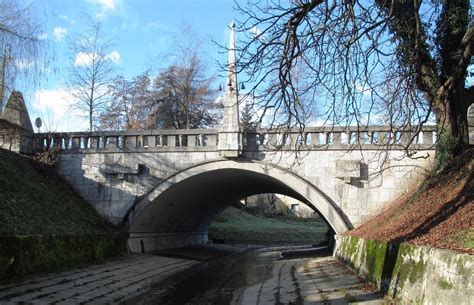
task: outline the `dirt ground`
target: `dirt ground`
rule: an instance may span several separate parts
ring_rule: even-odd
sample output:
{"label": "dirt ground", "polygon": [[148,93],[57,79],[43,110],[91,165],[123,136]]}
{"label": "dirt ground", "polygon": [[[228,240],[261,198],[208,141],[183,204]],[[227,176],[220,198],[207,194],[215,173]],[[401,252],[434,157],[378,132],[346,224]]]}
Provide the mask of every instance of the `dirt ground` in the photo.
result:
{"label": "dirt ground", "polygon": [[364,224],[347,234],[364,238],[397,242],[406,242],[414,244],[449,249],[474,255],[474,183],[473,179],[474,173],[474,149],[471,148],[450,162],[436,175],[427,180],[424,184],[391,204],[387,209]]}

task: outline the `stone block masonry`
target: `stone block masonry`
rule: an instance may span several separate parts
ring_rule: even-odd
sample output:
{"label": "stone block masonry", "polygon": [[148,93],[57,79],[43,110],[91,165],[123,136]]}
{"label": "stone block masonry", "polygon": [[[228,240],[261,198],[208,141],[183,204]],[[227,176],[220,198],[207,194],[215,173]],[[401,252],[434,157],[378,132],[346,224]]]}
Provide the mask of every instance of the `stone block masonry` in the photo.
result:
{"label": "stone block masonry", "polygon": [[[136,241],[135,250],[147,247],[148,240],[153,240],[152,244],[163,245],[155,237],[181,234],[193,236],[207,231],[207,226],[217,214],[233,201],[261,193],[279,193],[299,200],[321,213],[337,233],[353,228],[383,209],[392,201],[417,185],[429,172],[434,160],[434,145],[427,141],[412,148],[418,151],[410,158],[406,157],[404,150],[395,143],[391,146],[368,142],[357,149],[351,149],[351,144],[342,142],[342,136],[331,136],[340,140],[322,145],[309,142],[300,142],[299,148],[291,143],[278,146],[274,139],[297,138],[299,131],[292,131],[290,138],[275,131],[257,131],[253,136],[249,134],[239,156],[222,154],[218,144],[218,130],[163,130],[37,135],[37,149],[56,147],[60,150],[57,167],[62,176],[102,215],[115,224],[124,224],[126,230],[135,224],[140,228],[129,233],[145,233],[153,237]],[[323,128],[307,128],[310,135],[326,134]],[[377,127],[364,132],[374,133],[384,128]],[[193,239],[197,244],[206,240],[202,237]],[[348,133],[342,129],[331,133]],[[428,127],[427,134],[434,131]],[[183,237],[187,244],[191,241]]]}
{"label": "stone block masonry", "polygon": [[338,236],[334,256],[348,265],[360,275],[377,286],[398,304],[448,304],[471,305],[474,298],[474,287],[472,277],[474,266],[474,258],[468,254],[462,254],[451,251],[407,244],[399,244],[363,239],[351,236]]}

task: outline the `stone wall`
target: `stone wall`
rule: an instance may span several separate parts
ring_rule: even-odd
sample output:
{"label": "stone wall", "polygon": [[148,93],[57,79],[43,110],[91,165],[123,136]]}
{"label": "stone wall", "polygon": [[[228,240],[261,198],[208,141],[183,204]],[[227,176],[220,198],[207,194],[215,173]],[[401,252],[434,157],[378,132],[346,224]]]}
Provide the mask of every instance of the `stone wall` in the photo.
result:
{"label": "stone wall", "polygon": [[0,281],[11,278],[39,272],[53,272],[83,265],[86,263],[99,263],[109,258],[123,255],[127,253],[127,234],[117,233],[106,234],[64,235],[38,235],[0,236]]}
{"label": "stone wall", "polygon": [[413,245],[390,243],[371,240],[365,240],[357,237],[343,236],[337,236],[334,256],[351,267],[355,271],[367,280],[373,283],[398,304],[470,304],[474,298],[474,288],[472,278],[474,263],[474,257],[467,254],[462,254],[451,251]]}
{"label": "stone wall", "polygon": [[16,152],[28,154],[32,154],[32,133],[19,125],[0,118],[0,148]]}
{"label": "stone wall", "polygon": [[420,151],[411,158],[403,158],[404,151],[388,151],[368,150],[358,151],[330,150],[324,151],[316,150],[303,152],[298,155],[291,151],[246,153],[247,158],[256,158],[267,163],[276,164],[285,168],[289,168],[294,173],[310,182],[323,192],[340,207],[354,227],[381,211],[391,202],[416,186],[426,177],[434,162],[434,151],[430,150]]}
{"label": "stone wall", "polygon": [[[247,160],[256,159],[288,169],[311,183],[330,198],[344,213],[351,224],[355,226],[382,210],[388,203],[415,186],[424,178],[432,164],[434,155],[432,151],[422,151],[416,156],[426,156],[426,158],[416,159],[405,158],[400,160],[403,152],[393,151],[383,161],[386,168],[383,172],[379,172],[382,165],[377,156],[377,151],[366,150],[361,156],[360,151],[349,152],[341,151],[309,151],[298,165],[295,161],[295,155],[292,151],[281,152],[251,153]],[[220,159],[218,151],[195,151],[183,152],[170,149],[168,151],[152,152],[101,152],[97,150],[84,153],[63,153],[59,155],[58,166],[59,171],[77,191],[103,215],[116,224],[120,222],[135,202],[152,189],[160,182],[179,171],[207,161]],[[349,165],[348,169],[343,167]]]}
{"label": "stone wall", "polygon": [[[334,209],[329,213],[341,215],[348,228],[356,226],[383,209],[390,202],[414,187],[430,172],[434,159],[435,131],[432,126],[425,126],[423,131],[405,151],[403,144],[410,143],[411,131],[393,131],[383,126],[374,126],[364,130],[353,128],[335,128],[327,131],[324,127],[307,128],[303,138],[298,131],[258,130],[253,133],[246,133],[246,143],[240,156],[230,158],[244,165],[259,162],[264,166],[277,168],[296,176],[304,184],[316,191]],[[158,130],[40,134],[35,135],[35,148],[39,151],[52,148],[60,149],[58,169],[74,188],[105,217],[117,224],[123,220],[131,208],[162,182],[186,169],[192,168],[201,163],[227,160],[219,149],[219,131],[212,129],[183,130]],[[268,178],[268,182],[278,189],[286,182]],[[260,192],[242,189],[242,198]],[[304,201],[307,194],[300,193],[296,198]],[[292,196],[293,192],[287,189],[285,195]],[[232,182],[232,177],[218,177]],[[320,206],[318,202],[310,202],[315,206]],[[412,157],[406,157],[408,151]]]}
{"label": "stone wall", "polygon": [[179,171],[207,160],[213,160],[218,158],[218,152],[191,152],[187,153],[171,151],[167,152],[129,153],[75,153],[60,154],[57,164],[59,172],[73,187],[88,202],[103,216],[115,224],[119,224],[132,206],[138,199],[156,186],[161,181]]}

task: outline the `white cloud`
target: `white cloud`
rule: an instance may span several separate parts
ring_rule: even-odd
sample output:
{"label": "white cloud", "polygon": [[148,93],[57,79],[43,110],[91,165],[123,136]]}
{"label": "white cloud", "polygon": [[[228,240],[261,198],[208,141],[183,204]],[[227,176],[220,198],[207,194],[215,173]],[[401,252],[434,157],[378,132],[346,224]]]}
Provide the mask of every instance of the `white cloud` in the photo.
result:
{"label": "white cloud", "polygon": [[100,5],[102,10],[105,11],[115,11],[117,7],[117,1],[113,0],[94,0],[92,1],[99,5]]}
{"label": "white cloud", "polygon": [[72,25],[73,25],[77,22],[73,19],[72,19],[68,16],[64,15],[60,15],[59,18],[70,23]]}
{"label": "white cloud", "polygon": [[94,15],[94,19],[97,21],[103,21],[105,18],[105,12],[101,11],[102,12],[99,12]]}
{"label": "white cloud", "polygon": [[25,70],[29,69],[35,66],[36,62],[34,60],[20,59],[16,59],[15,62],[15,64],[18,69]]}
{"label": "white cloud", "polygon": [[162,27],[160,23],[156,22],[148,22],[145,27],[145,31],[152,30],[158,29]]}
{"label": "white cloud", "polygon": [[46,40],[48,38],[48,34],[45,32],[41,32],[43,33],[39,34],[37,38],[40,40]]}
{"label": "white cloud", "polygon": [[120,57],[121,59],[119,52],[114,50],[115,51],[113,51],[105,56],[104,58],[107,60],[109,60],[114,63],[116,64],[120,62]]}
{"label": "white cloud", "polygon": [[76,54],[75,63],[74,61],[74,66],[86,66],[92,63],[93,59],[97,57],[98,56],[95,52],[95,54],[91,53],[80,52]]}
{"label": "white cloud", "polygon": [[[93,60],[98,58],[99,55],[96,53],[90,53],[80,52],[76,54],[74,65],[75,66],[86,66],[92,63]],[[118,51],[115,50],[105,55],[103,58],[110,61],[115,64],[119,63],[121,58],[120,55]]]}
{"label": "white cloud", "polygon": [[88,127],[88,122],[84,115],[71,113],[71,107],[74,103],[74,99],[70,91],[63,88],[48,90],[39,90],[35,92],[32,103],[34,116],[40,117],[43,120],[44,126],[41,131],[77,131],[86,130]]}
{"label": "white cloud", "polygon": [[62,27],[55,27],[53,30],[53,34],[57,41],[60,42],[61,42],[68,33],[67,29]]}
{"label": "white cloud", "polygon": [[57,89],[53,90],[40,90],[36,91],[33,101],[33,107],[38,110],[45,110],[48,108],[53,111],[54,115],[63,115],[67,110],[69,102],[67,102],[72,100],[72,96],[67,90],[63,89]]}
{"label": "white cloud", "polygon": [[94,14],[95,19],[98,20],[104,20],[108,13],[115,13],[123,11],[123,0],[88,0],[88,2],[99,6],[99,10]]}

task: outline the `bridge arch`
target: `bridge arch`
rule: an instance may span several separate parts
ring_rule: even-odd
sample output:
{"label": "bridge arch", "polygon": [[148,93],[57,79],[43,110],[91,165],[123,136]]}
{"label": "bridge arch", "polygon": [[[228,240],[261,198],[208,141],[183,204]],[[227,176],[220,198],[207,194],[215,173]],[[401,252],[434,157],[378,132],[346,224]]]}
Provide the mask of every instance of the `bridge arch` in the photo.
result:
{"label": "bridge arch", "polygon": [[135,204],[127,215],[126,226],[130,235],[129,246],[132,252],[148,252],[168,247],[183,246],[192,244],[203,243],[207,241],[207,228],[214,218],[233,202],[245,197],[262,193],[278,193],[292,197],[305,203],[317,211],[338,234],[348,230],[350,225],[346,224],[342,213],[328,196],[308,181],[289,171],[271,164],[255,161],[233,159],[235,160],[216,160],[198,164],[182,170],[162,181]]}

